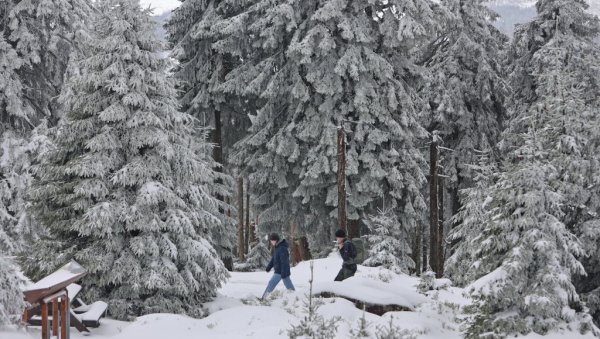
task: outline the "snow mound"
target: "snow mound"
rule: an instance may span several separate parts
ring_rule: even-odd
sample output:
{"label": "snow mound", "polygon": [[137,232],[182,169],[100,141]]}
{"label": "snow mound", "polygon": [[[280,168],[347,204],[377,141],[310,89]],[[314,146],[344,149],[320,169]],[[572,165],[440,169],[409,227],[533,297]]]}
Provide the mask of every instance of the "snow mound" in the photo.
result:
{"label": "snow mound", "polygon": [[319,295],[326,293],[331,293],[337,296],[346,297],[374,305],[398,305],[412,310],[419,305],[428,301],[424,295],[417,293],[415,289],[400,283],[387,283],[361,277],[353,277],[341,282],[326,282],[316,283],[313,288],[313,295]]}

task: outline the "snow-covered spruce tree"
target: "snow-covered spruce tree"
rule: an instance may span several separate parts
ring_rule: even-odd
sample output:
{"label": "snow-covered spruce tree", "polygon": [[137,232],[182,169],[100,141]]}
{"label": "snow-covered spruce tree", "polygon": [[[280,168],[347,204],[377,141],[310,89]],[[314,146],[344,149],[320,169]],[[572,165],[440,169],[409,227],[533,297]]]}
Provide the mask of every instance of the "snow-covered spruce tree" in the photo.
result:
{"label": "snow-covered spruce tree", "polygon": [[563,216],[561,208],[564,198],[554,187],[560,176],[556,168],[550,162],[546,139],[555,131],[536,125],[542,115],[547,114],[543,110],[531,111],[532,118],[520,120],[526,131],[519,135],[522,145],[511,152],[496,183],[489,190],[490,197],[488,218],[478,229],[463,240],[477,249],[474,253],[476,260],[468,267],[474,271],[469,276],[481,277],[469,286],[474,302],[475,314],[467,331],[467,337],[478,338],[482,336],[503,337],[513,334],[524,334],[532,331],[543,334],[579,317],[571,305],[580,301],[570,278],[585,271],[575,256],[582,254],[580,244],[561,220]]}
{"label": "snow-covered spruce tree", "polygon": [[[221,16],[226,15],[229,8],[224,14],[216,11],[219,1],[187,0],[174,10],[165,26],[168,33],[167,38],[173,51],[172,55],[178,62],[173,71],[180,92],[179,103],[183,110],[196,118],[204,125],[211,128],[210,140],[217,146],[213,148],[213,158],[218,163],[216,166],[218,178],[212,191],[219,199],[222,210],[232,209],[223,202],[228,198],[232,198],[234,183],[228,175],[219,173],[229,172],[230,166],[226,162],[229,151],[233,144],[243,136],[250,124],[246,111],[251,105],[248,101],[237,98],[218,90],[218,85],[224,81],[224,77],[239,60],[239,56],[219,54],[212,46],[214,37],[209,30]],[[230,257],[235,241],[235,220],[226,218],[221,214],[223,227],[218,235],[213,237],[217,251],[222,258]]]}
{"label": "snow-covered spruce tree", "polygon": [[368,216],[368,224],[370,232],[367,238],[369,245],[368,256],[363,265],[372,267],[381,266],[399,274],[403,272],[408,273],[410,269],[414,269],[415,264],[411,257],[411,252],[409,235],[409,231],[403,227],[394,211],[390,209],[380,209],[377,214]]}
{"label": "snow-covered spruce tree", "polygon": [[[1,215],[0,224],[0,327],[4,325],[16,323],[25,305],[23,301],[20,285],[22,281],[16,270],[16,266],[9,254],[15,252],[15,248],[19,246],[18,242],[12,234],[8,234],[7,231],[13,231],[3,226],[8,224],[5,219],[7,215]],[[0,193],[4,194],[8,191],[2,187]],[[6,200],[1,196],[0,202]]]}
{"label": "snow-covered spruce tree", "polygon": [[462,266],[469,269],[463,276],[467,280],[479,278],[471,287],[479,313],[472,321],[468,333],[472,338],[486,333],[495,337],[532,331],[543,333],[562,327],[568,322],[579,319],[582,332],[591,324],[573,282],[574,278],[585,273],[579,259],[590,253],[576,237],[579,223],[596,215],[594,194],[589,191],[597,185],[593,170],[598,158],[598,118],[593,113],[598,105],[598,48],[591,43],[599,31],[598,19],[586,14],[584,1],[547,1],[537,2],[538,17],[517,29],[511,51],[512,62],[510,79],[514,89],[509,108],[509,123],[500,145],[506,159],[500,168],[500,173],[487,193],[488,197],[480,211],[484,217],[481,224],[474,220],[475,229],[463,231],[465,245],[475,249],[462,258],[471,261]]}
{"label": "snow-covered spruce tree", "polygon": [[84,1],[48,0],[14,1],[4,1],[0,7],[0,207],[0,325],[17,321],[24,305],[19,285],[21,281],[15,264],[10,256],[21,250],[36,239],[40,231],[26,211],[28,205],[26,198],[31,182],[29,167],[35,161],[35,157],[45,149],[44,126],[37,126],[42,118],[56,119],[56,104],[51,100],[59,92],[75,33],[89,12],[89,4]]}
{"label": "snow-covered spruce tree", "polygon": [[[154,34],[154,25],[147,11],[141,10],[138,0],[107,0],[99,3],[101,10],[76,65],[79,70],[69,80],[69,89],[61,99],[65,109],[65,119],[51,132],[55,148],[42,159],[42,163],[34,168],[35,182],[31,192],[35,217],[49,229],[52,237],[38,243],[32,255],[24,260],[28,271],[48,272],[72,259],[82,264],[89,272],[82,281],[85,294],[93,300],[101,299],[108,302],[110,315],[120,319],[147,313],[164,312],[202,314],[200,302],[212,297],[227,274],[210,243],[213,227],[219,227],[218,204],[206,188],[214,178],[213,166],[200,151],[207,146],[204,140],[193,137],[194,120],[189,115],[177,111],[174,85],[165,72],[167,61],[159,57],[160,44]],[[51,257],[46,253],[59,253]]]}
{"label": "snow-covered spruce tree", "polygon": [[[565,197],[561,209],[564,214],[562,220],[571,232],[581,238],[584,252],[580,258],[586,270],[587,276],[575,277],[577,292],[583,294],[589,293],[600,287],[600,271],[595,263],[599,261],[596,242],[592,239],[600,239],[599,216],[600,210],[598,180],[600,135],[600,118],[597,113],[600,105],[600,47],[596,42],[600,35],[600,20],[586,11],[588,6],[584,0],[572,1],[544,0],[537,3],[538,16],[530,23],[522,26],[516,31],[514,43],[511,50],[512,65],[511,82],[516,89],[513,100],[512,119],[519,119],[526,110],[533,106],[542,106],[547,113],[540,124],[553,129],[555,133],[548,143],[548,148],[552,150],[551,162],[557,169],[560,179],[557,190]],[[591,298],[590,306],[597,309],[600,305]],[[596,322],[600,325],[600,319],[597,315]],[[509,143],[505,147],[514,145]]]}
{"label": "snow-covered spruce tree", "polygon": [[489,190],[494,183],[494,179],[497,172],[497,166],[491,159],[488,152],[480,152],[477,165],[469,165],[469,170],[473,175],[474,186],[460,190],[460,200],[462,207],[453,217],[452,223],[456,225],[451,231],[448,237],[452,245],[451,254],[446,261],[445,273],[457,286],[464,286],[480,277],[482,273],[477,267],[471,267],[476,260],[479,249],[481,231],[487,227],[487,223],[491,218],[489,204],[492,200]]}
{"label": "snow-covered spruce tree", "polygon": [[509,90],[504,78],[503,57],[507,38],[493,26],[492,22],[497,16],[484,4],[485,0],[442,0],[440,15],[444,24],[436,39],[431,42],[423,52],[423,64],[428,69],[428,82],[420,91],[429,103],[430,111],[426,116],[423,123],[431,131],[438,131],[443,141],[443,146],[452,150],[444,153],[442,163],[444,174],[448,179],[444,181],[445,188],[449,194],[449,199],[445,199],[449,208],[445,211],[455,214],[460,205],[458,190],[471,186],[474,175],[467,165],[477,163],[474,151],[490,149],[498,142],[501,131],[501,123],[505,115],[504,102]]}
{"label": "snow-covered spruce tree", "polygon": [[[4,325],[17,323],[22,313],[25,306],[22,296],[21,284],[24,283],[18,274],[16,265],[9,257],[5,256],[4,252],[0,250],[0,328]],[[3,236],[0,229],[0,238]]]}
{"label": "snow-covered spruce tree", "polygon": [[[221,52],[247,56],[244,62],[228,74],[222,87],[225,92],[258,96],[257,113],[251,115],[252,125],[249,136],[242,140],[232,158],[249,172],[256,197],[254,203],[262,212],[260,221],[286,226],[291,215],[303,231],[323,241],[330,238],[333,219],[337,216],[336,159],[336,129],[341,125],[345,127],[347,146],[347,215],[349,220],[358,220],[363,213],[375,210],[375,201],[384,197],[395,211],[402,211],[399,222],[406,228],[414,228],[426,207],[420,189],[425,180],[422,169],[424,161],[416,146],[417,140],[426,135],[415,116],[422,110],[422,103],[406,80],[416,68],[410,59],[412,48],[422,42],[433,24],[431,7],[427,0],[401,1],[357,1],[337,0],[321,1],[264,1],[252,1],[236,15],[213,26],[213,30],[223,32],[221,39],[214,44]],[[231,1],[222,1],[224,7]]]}
{"label": "snow-covered spruce tree", "polygon": [[246,264],[249,268],[254,269],[263,269],[267,266],[269,262],[271,257],[271,253],[267,247],[263,242],[259,240],[252,245],[247,257]]}
{"label": "snow-covered spruce tree", "polygon": [[0,225],[12,237],[11,254],[21,249],[25,241],[32,242],[39,231],[26,212],[26,194],[31,182],[29,167],[35,160],[36,155],[43,151],[42,142],[44,127],[32,132],[43,118],[57,121],[57,105],[55,99],[62,85],[63,75],[76,34],[91,10],[86,2],[77,0],[71,1],[59,0],[45,1],[33,0],[31,1],[4,1],[0,9],[0,143]]}

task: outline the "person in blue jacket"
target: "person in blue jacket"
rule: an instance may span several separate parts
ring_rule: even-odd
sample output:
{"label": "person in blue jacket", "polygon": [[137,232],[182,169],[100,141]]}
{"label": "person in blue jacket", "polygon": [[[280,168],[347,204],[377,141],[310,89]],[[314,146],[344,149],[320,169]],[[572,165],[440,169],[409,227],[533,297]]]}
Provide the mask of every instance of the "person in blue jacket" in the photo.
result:
{"label": "person in blue jacket", "polygon": [[280,240],[278,233],[272,233],[269,238],[270,242],[274,249],[272,257],[266,269],[268,273],[273,267],[274,273],[268,284],[266,289],[261,299],[263,299],[274,290],[278,283],[282,280],[285,286],[288,290],[295,290],[294,286],[290,278],[291,272],[290,273],[289,252],[289,247],[285,239]]}

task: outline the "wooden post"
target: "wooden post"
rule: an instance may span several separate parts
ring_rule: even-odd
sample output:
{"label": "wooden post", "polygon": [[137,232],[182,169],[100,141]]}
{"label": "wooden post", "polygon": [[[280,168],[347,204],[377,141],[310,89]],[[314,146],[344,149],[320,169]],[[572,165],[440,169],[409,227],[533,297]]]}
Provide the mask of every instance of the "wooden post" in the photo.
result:
{"label": "wooden post", "polygon": [[237,184],[238,186],[238,220],[237,237],[238,257],[240,261],[245,261],[244,240],[244,205],[243,200],[244,202],[243,183],[243,177],[239,176]]}
{"label": "wooden post", "polygon": [[42,328],[42,339],[47,339],[49,338],[48,317],[48,305],[42,301],[41,304],[41,308]]}
{"label": "wooden post", "polygon": [[70,306],[69,299],[67,295],[66,295],[61,298],[61,308],[60,312],[61,314],[60,318],[61,322],[61,339],[69,339],[70,335]]}
{"label": "wooden post", "polygon": [[439,219],[438,210],[438,184],[437,167],[438,153],[437,143],[434,139],[430,145],[430,171],[429,180],[430,202],[430,222],[429,263],[431,268],[434,272],[438,272],[437,263],[437,236]]}
{"label": "wooden post", "polygon": [[59,300],[55,299],[52,302],[52,335],[54,336],[58,336],[59,318],[58,301]]}
{"label": "wooden post", "polygon": [[337,131],[337,156],[338,168],[337,175],[338,197],[338,227],[346,231],[346,196],[345,183],[346,179],[345,170],[346,157],[345,150],[345,137],[342,125],[339,125]]}
{"label": "wooden post", "polygon": [[245,254],[248,254],[249,250],[250,234],[250,219],[249,215],[250,205],[249,184],[249,180],[247,180],[246,198],[245,217],[245,229],[244,233],[245,247]]}

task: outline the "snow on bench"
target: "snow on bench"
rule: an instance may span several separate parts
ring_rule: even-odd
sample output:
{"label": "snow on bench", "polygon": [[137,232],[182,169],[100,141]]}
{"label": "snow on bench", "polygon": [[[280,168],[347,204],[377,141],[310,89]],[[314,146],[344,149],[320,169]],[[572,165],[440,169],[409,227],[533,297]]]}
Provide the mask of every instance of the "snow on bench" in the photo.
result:
{"label": "snow on bench", "polygon": [[389,283],[374,280],[361,277],[353,277],[340,282],[317,282],[313,287],[313,295],[329,298],[332,297],[340,297],[348,300],[354,303],[357,307],[362,309],[364,305],[366,311],[372,313],[379,315],[392,311],[413,311],[419,305],[428,301],[428,299],[411,288],[400,282],[396,281]]}
{"label": "snow on bench", "polygon": [[83,305],[72,310],[76,316],[85,326],[90,327],[99,327],[100,323],[100,319],[104,314],[108,306],[106,302],[101,301],[97,301],[89,305]]}
{"label": "snow on bench", "polygon": [[[107,308],[107,303],[101,301],[97,301],[92,304],[80,306],[71,310],[71,316],[74,317],[82,323],[86,327],[95,328],[100,326],[100,319],[104,314]],[[29,324],[35,326],[40,326],[42,322],[42,319],[40,315],[35,315],[29,320]],[[49,316],[50,321],[53,316]]]}

